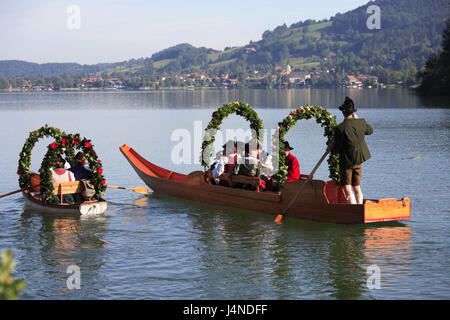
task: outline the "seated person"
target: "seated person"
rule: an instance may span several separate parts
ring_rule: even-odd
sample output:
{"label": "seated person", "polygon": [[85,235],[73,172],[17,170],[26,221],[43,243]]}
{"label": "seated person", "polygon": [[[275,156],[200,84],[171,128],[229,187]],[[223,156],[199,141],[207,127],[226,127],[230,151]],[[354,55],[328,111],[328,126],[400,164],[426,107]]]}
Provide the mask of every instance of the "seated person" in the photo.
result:
{"label": "seated person", "polygon": [[291,150],[293,150],[293,148],[289,145],[288,141],[286,141],[284,146],[284,150],[286,154],[285,164],[288,168],[288,172],[286,182],[290,182],[299,180],[300,176],[300,168],[299,163],[296,157],[292,155]]}
{"label": "seated person", "polygon": [[75,178],[76,181],[80,181],[83,179],[89,179],[91,175],[91,170],[90,170],[84,166],[84,156],[83,152],[78,152],[73,160],[71,164],[71,168],[69,170],[74,174]]}
{"label": "seated person", "polygon": [[223,150],[219,158],[219,162],[215,165],[211,172],[212,177],[214,178],[217,184],[222,184],[227,182],[223,180],[223,183],[220,183],[219,178],[222,174],[226,173],[230,173],[235,163],[235,143],[233,140],[229,140],[226,144],[223,145]]}
{"label": "seated person", "polygon": [[62,161],[64,165],[63,164],[64,169],[69,170],[71,167],[70,163],[64,159],[62,159]]}
{"label": "seated person", "polygon": [[262,169],[261,170],[261,174],[264,176],[270,177],[272,175],[273,169],[272,159],[272,155],[267,152],[263,150],[262,149],[260,156],[261,165]]}
{"label": "seated person", "polygon": [[[232,173],[232,175],[242,175],[254,177],[259,177],[261,170],[261,161],[260,163],[259,158],[261,151],[261,143],[255,139],[246,144],[245,145],[245,157],[234,166]],[[252,190],[256,190],[256,186],[248,184],[238,183],[233,187],[248,189]],[[266,183],[262,180],[260,180],[260,186],[263,190]]]}
{"label": "seated person", "polygon": [[[58,163],[54,169],[50,169],[52,176],[53,183],[71,182],[75,181],[75,177],[73,173],[70,171],[63,168],[64,164],[61,162]],[[62,198],[64,204],[65,203],[74,203],[75,201],[74,195],[70,194],[65,194]],[[60,203],[61,198],[55,194],[54,199],[56,203]]]}

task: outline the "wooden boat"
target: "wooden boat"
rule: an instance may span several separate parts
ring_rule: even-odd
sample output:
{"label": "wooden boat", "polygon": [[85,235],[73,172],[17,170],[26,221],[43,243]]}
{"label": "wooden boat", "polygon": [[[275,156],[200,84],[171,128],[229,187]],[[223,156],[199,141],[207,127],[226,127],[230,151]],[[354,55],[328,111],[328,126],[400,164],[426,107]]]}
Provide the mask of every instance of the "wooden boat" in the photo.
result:
{"label": "wooden boat", "polygon": [[354,205],[347,204],[344,195],[343,190],[332,181],[313,180],[309,183],[306,179],[283,184],[280,193],[270,192],[260,192],[234,188],[218,185],[208,184],[203,171],[195,171],[187,175],[164,169],[146,160],[128,145],[123,145],[120,150],[143,181],[155,192],[206,203],[233,207],[276,215],[282,212],[294,196],[299,187],[304,183],[308,184],[287,213],[287,217],[291,217],[326,222],[353,224],[410,219],[411,203],[409,198],[405,197],[400,200],[392,199],[365,199],[364,204]]}
{"label": "wooden boat", "polygon": [[87,201],[70,204],[66,204],[62,202],[62,196],[65,194],[71,194],[80,193],[82,189],[82,184],[78,181],[73,182],[55,183],[53,195],[59,195],[61,200],[60,203],[44,204],[39,196],[34,193],[27,190],[23,191],[22,194],[25,200],[25,204],[33,208],[46,213],[69,215],[95,215],[102,214],[106,211],[108,202],[101,198],[99,200]]}

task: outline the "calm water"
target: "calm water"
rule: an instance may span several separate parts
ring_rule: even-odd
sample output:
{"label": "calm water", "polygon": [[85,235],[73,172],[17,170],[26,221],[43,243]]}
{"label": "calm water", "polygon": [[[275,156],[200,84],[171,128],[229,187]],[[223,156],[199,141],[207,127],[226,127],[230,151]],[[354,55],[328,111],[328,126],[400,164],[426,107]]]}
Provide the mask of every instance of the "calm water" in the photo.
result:
{"label": "calm water", "polygon": [[[47,123],[69,132],[77,132],[92,139],[96,150],[103,162],[108,184],[133,187],[144,185],[117,148],[126,142],[148,159],[167,168],[186,173],[201,168],[195,162],[202,136],[195,132],[195,123],[205,127],[213,110],[221,104],[238,100],[247,102],[256,108],[266,128],[272,128],[289,113],[289,108],[310,103],[325,106],[342,121],[337,107],[346,95],[354,96],[360,115],[373,126],[375,133],[366,140],[373,156],[364,166],[362,187],[366,198],[409,196],[412,201],[412,217],[410,221],[364,225],[342,225],[312,222],[287,218],[282,225],[273,224],[273,217],[265,214],[204,205],[155,194],[144,196],[132,192],[108,189],[106,197],[110,204],[106,215],[86,218],[56,217],[36,212],[25,207],[21,197],[16,195],[0,199],[0,248],[12,248],[17,262],[15,276],[24,278],[28,284],[21,297],[25,299],[423,299],[450,299],[449,250],[448,243],[449,150],[450,109],[440,108],[449,102],[442,99],[424,101],[404,90],[238,90],[226,91],[101,92],[79,93],[0,93],[0,144],[2,152],[0,163],[0,194],[17,189],[17,167],[18,155],[29,132]],[[299,159],[302,173],[310,172],[324,150],[322,131],[314,121],[301,121],[289,132],[288,139]],[[179,141],[171,136],[176,129],[185,129],[191,133],[191,163],[178,165],[171,161],[171,151]],[[81,270],[81,290],[67,290],[67,266],[77,264]],[[381,273],[381,289],[368,289],[366,269],[372,265],[379,266]],[[33,155],[33,169],[38,170],[48,140],[43,140],[36,145]],[[223,125],[224,129],[247,128],[247,123],[232,115]],[[318,178],[327,179],[327,166],[322,166],[316,174]]]}

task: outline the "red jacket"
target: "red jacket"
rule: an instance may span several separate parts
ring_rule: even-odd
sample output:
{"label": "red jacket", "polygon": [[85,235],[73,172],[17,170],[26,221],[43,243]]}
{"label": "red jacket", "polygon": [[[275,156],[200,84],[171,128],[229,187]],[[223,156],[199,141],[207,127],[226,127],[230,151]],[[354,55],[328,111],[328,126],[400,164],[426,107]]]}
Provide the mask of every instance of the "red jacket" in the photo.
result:
{"label": "red jacket", "polygon": [[299,180],[300,176],[300,168],[299,163],[296,157],[291,154],[293,153],[288,153],[290,154],[286,156],[285,165],[288,166],[288,171],[287,178],[286,182],[296,181]]}

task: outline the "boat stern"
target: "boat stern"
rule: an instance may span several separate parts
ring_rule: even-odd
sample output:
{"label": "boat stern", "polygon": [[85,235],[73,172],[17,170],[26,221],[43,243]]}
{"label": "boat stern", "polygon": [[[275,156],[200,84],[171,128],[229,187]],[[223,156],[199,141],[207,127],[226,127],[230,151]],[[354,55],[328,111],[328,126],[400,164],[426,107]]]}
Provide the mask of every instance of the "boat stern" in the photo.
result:
{"label": "boat stern", "polygon": [[405,197],[400,200],[394,199],[366,200],[364,204],[364,222],[367,223],[388,221],[392,221],[409,219],[411,214],[411,202],[409,198]]}

